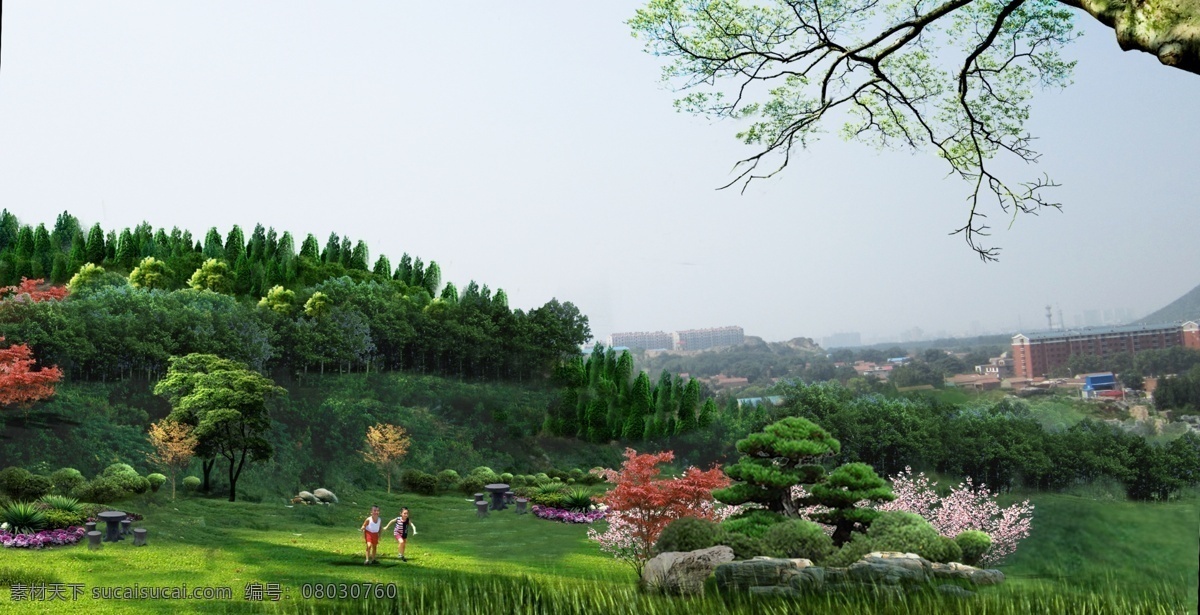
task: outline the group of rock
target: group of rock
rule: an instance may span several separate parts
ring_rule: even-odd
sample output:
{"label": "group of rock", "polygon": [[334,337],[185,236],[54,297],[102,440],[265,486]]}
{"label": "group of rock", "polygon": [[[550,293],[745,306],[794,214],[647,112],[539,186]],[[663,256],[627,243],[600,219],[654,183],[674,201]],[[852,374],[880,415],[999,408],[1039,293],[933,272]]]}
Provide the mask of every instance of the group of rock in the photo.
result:
{"label": "group of rock", "polygon": [[323,488],[319,488],[311,492],[305,491],[301,491],[291,500],[291,504],[316,505],[333,504],[338,503],[338,497],[332,492]]}
{"label": "group of rock", "polygon": [[715,585],[721,592],[746,592],[757,595],[796,597],[815,592],[864,590],[887,596],[932,588],[941,593],[963,597],[975,595],[968,587],[995,585],[1004,582],[1004,573],[994,569],[982,569],[956,562],[936,563],[912,553],[872,552],[847,567],[817,567],[809,559],[787,559],[762,556],[736,562],[731,547],[722,545],[694,551],[662,553],[649,560],[643,570],[642,583],[648,589],[674,594],[702,594],[708,577],[715,575]]}

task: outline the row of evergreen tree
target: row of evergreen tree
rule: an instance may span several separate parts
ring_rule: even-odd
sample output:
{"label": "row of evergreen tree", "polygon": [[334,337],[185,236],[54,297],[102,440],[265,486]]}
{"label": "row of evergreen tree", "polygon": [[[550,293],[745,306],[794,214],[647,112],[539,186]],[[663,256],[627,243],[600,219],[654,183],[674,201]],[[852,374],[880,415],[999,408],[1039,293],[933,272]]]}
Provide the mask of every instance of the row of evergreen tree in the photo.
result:
{"label": "row of evergreen tree", "polygon": [[715,400],[706,394],[696,378],[673,377],[665,369],[654,386],[645,370],[633,376],[634,362],[628,350],[618,354],[598,343],[586,361],[580,355],[560,365],[555,377],[562,387],[559,399],[548,408],[544,429],[547,433],[565,437],[576,437],[592,442],[652,440],[682,434],[710,425],[716,413]]}
{"label": "row of evergreen tree", "polygon": [[215,227],[209,230],[202,241],[194,238],[188,230],[155,228],[146,222],[120,231],[104,230],[98,222],[85,230],[78,219],[67,212],[60,213],[51,229],[40,223],[36,227],[21,223],[11,212],[0,211],[0,285],[16,285],[22,278],[46,279],[55,284],[64,284],[88,262],[110,271],[129,273],[148,256],[165,263],[168,274],[164,281],[166,290],[184,287],[192,274],[209,258],[227,262],[234,282],[232,294],[262,297],[274,286],[297,287],[313,285],[323,280],[348,275],[355,279],[373,278],[399,280],[410,286],[423,288],[433,297],[437,297],[441,284],[441,272],[436,262],[425,263],[404,253],[394,270],[387,256],[379,256],[371,266],[369,247],[366,242],[331,233],[322,249],[315,235],[308,234],[297,249],[291,232],[276,233],[276,229],[257,224],[248,238],[237,224],[223,237]]}

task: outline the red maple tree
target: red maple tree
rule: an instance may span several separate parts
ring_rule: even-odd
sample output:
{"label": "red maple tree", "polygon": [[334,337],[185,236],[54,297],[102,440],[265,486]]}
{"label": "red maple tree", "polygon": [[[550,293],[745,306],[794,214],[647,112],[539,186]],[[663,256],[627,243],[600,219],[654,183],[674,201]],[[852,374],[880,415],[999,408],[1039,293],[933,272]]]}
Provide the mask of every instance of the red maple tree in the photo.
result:
{"label": "red maple tree", "polygon": [[662,531],[670,522],[683,517],[694,517],[717,520],[712,491],[729,485],[731,481],[716,465],[706,472],[690,466],[681,476],[673,478],[661,478],[660,464],[671,462],[675,458],[672,451],[642,454],[628,447],[625,451],[626,460],[619,471],[605,470],[604,477],[616,486],[601,499],[626,525],[639,560],[645,561]]}
{"label": "red maple tree", "polygon": [[[56,366],[46,367],[35,371],[33,367],[36,362],[28,345],[20,344],[0,349],[0,406],[24,405],[51,397],[54,393],[54,385],[62,379],[62,371]],[[0,342],[4,341],[4,337],[0,337]]]}
{"label": "red maple tree", "polygon": [[23,277],[21,283],[17,285],[0,287],[0,300],[30,301],[35,302],[50,300],[63,300],[69,292],[65,286],[56,286],[45,284],[44,279],[35,279],[31,280]]}

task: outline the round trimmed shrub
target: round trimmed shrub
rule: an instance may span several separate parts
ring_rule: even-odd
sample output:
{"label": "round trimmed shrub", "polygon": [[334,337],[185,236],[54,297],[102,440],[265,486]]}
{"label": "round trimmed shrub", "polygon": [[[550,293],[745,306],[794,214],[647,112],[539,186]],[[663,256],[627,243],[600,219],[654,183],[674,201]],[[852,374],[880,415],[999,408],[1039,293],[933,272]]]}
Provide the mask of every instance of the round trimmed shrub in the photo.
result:
{"label": "round trimmed shrub", "polygon": [[81,485],[72,492],[72,496],[82,501],[100,504],[105,504],[117,501],[127,495],[128,491],[113,478],[99,477]]}
{"label": "round trimmed shrub", "polygon": [[25,484],[32,475],[29,471],[19,467],[8,467],[0,471],[0,491],[11,497],[17,497],[16,494],[22,492]]}
{"label": "round trimmed shrub", "polygon": [[712,521],[691,517],[684,517],[675,520],[668,524],[662,531],[653,548],[654,553],[675,552],[685,552],[708,548],[717,545],[724,536],[720,526]]}
{"label": "round trimmed shrub", "polygon": [[157,492],[167,480],[164,474],[156,473],[152,473],[145,477],[149,483],[152,492]]}
{"label": "round trimmed shrub", "polygon": [[584,476],[584,472],[578,468],[574,468],[567,473],[569,478],[578,481]]}
{"label": "round trimmed shrub", "polygon": [[832,538],[817,524],[808,520],[794,519],[774,524],[767,529],[762,538],[772,556],[786,558],[804,558],[816,562],[821,561],[833,553],[834,549]]}
{"label": "round trimmed shrub", "polygon": [[824,565],[832,567],[846,567],[858,561],[867,554],[881,549],[875,548],[874,541],[865,534],[854,532],[850,541],[844,544],[825,560]]}
{"label": "round trimmed shrub", "polygon": [[939,541],[941,545],[940,553],[935,554],[934,561],[942,563],[961,562],[963,558],[963,553],[961,547],[959,547],[955,540],[949,537],[939,535]]}
{"label": "round trimmed shrub", "polygon": [[127,475],[138,476],[137,471],[130,465],[122,463],[114,463],[104,469],[101,475],[105,477],[113,477],[123,475]]}
{"label": "round trimmed shrub", "polygon": [[130,492],[138,494],[145,494],[151,489],[151,483],[147,478],[139,476],[134,479],[130,480]]}
{"label": "round trimmed shrub", "polygon": [[424,472],[419,470],[411,469],[404,471],[401,476],[402,485],[408,490],[414,493],[422,495],[435,495],[437,491],[437,478],[433,475]]}
{"label": "round trimmed shrub", "polygon": [[499,475],[500,482],[503,483],[512,485],[514,479],[514,475],[506,472]]}
{"label": "round trimmed shrub", "polygon": [[200,487],[202,483],[201,479],[195,476],[186,476],[181,482],[184,492],[196,492]]}
{"label": "round trimmed shrub", "polygon": [[459,474],[455,470],[449,469],[440,471],[436,476],[437,486],[439,490],[453,490],[460,480]]}
{"label": "round trimmed shrub", "polygon": [[915,553],[931,561],[938,562],[953,561],[947,558],[961,557],[961,551],[955,544],[952,549],[953,540],[944,540],[928,521],[916,514],[898,511],[888,511],[880,514],[867,530],[866,535],[870,540],[873,550]]}
{"label": "round trimmed shrub", "polygon": [[476,493],[481,492],[485,483],[481,478],[473,475],[468,475],[460,480],[457,487],[462,493],[470,495]]}
{"label": "round trimmed shrub", "polygon": [[962,552],[962,563],[973,566],[979,565],[983,556],[991,546],[992,542],[989,535],[984,532],[975,530],[968,530],[957,535],[954,540]]}
{"label": "round trimmed shrub", "polygon": [[494,472],[491,468],[485,466],[481,466],[473,469],[469,474],[469,476],[477,478],[484,484],[491,484],[500,482],[500,478],[498,474]]}
{"label": "round trimmed shrub", "polygon": [[759,509],[753,509],[738,514],[723,521],[721,525],[727,532],[741,534],[754,538],[760,538],[774,525],[786,520],[782,515],[771,511]]}
{"label": "round trimmed shrub", "polygon": [[718,544],[729,546],[733,551],[735,560],[743,560],[766,554],[768,550],[766,546],[761,539],[748,536],[744,534],[727,532]]}
{"label": "round trimmed shrub", "polygon": [[62,468],[52,473],[49,477],[53,485],[53,491],[58,494],[63,495],[69,494],[71,491],[86,481],[85,477],[77,470],[73,468]]}
{"label": "round trimmed shrub", "polygon": [[14,500],[23,501],[33,501],[51,492],[53,484],[48,477],[33,474],[23,468],[15,467],[9,467],[0,472],[0,490]]}
{"label": "round trimmed shrub", "polygon": [[534,476],[534,482],[539,485],[546,484],[552,482],[552,480],[548,474],[544,473],[539,473]]}
{"label": "round trimmed shrub", "polygon": [[53,488],[53,484],[50,478],[45,476],[35,474],[31,474],[24,486],[23,492],[19,494],[14,494],[15,499],[34,501],[52,492]]}

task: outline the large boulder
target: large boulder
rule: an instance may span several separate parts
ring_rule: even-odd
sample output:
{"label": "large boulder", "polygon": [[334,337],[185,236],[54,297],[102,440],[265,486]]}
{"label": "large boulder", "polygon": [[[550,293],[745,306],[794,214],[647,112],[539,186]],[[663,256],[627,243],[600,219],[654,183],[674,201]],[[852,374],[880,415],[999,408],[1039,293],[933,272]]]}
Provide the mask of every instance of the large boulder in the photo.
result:
{"label": "large boulder", "polygon": [[319,500],[326,503],[338,503],[338,498],[332,491],[322,488],[314,490],[313,495]]}
{"label": "large boulder", "polygon": [[959,579],[966,580],[976,585],[996,585],[1004,582],[1005,578],[1003,572],[993,569],[982,569],[956,562],[942,564],[938,563],[932,564],[932,577],[939,579]]}
{"label": "large boulder", "polygon": [[724,545],[688,552],[670,552],[659,554],[647,562],[643,570],[642,580],[645,587],[673,594],[702,594],[705,580],[721,565],[733,561],[733,550]]}
{"label": "large boulder", "polygon": [[300,491],[297,495],[298,498],[302,499],[305,503],[310,504],[318,504],[322,502],[312,493],[307,491]]}
{"label": "large boulder", "polygon": [[860,583],[879,585],[912,585],[929,582],[933,570],[931,562],[915,554],[894,552],[872,552],[848,567],[847,574],[851,579]]}
{"label": "large boulder", "polygon": [[724,591],[742,591],[753,587],[786,585],[791,576],[808,567],[808,560],[800,560],[764,557],[722,564],[716,568],[716,580],[718,588]]}

